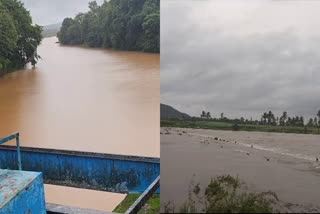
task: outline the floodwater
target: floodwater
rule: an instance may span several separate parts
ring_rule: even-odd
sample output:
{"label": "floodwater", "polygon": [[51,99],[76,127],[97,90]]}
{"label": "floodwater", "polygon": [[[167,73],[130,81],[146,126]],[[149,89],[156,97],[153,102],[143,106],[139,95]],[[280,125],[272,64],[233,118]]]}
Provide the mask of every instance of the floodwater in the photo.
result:
{"label": "floodwater", "polygon": [[235,176],[239,176],[239,179],[245,182],[249,191],[256,191],[261,192],[270,190],[276,193],[281,201],[276,208],[283,212],[320,212],[320,200],[319,196],[320,188],[320,162],[316,162],[316,158],[320,158],[320,135],[313,135],[295,134],[231,131],[169,128],[161,128],[161,183],[161,203],[173,201],[180,205],[188,196],[188,188],[191,182],[198,183],[199,181],[203,190],[212,177],[227,174]]}
{"label": "floodwater", "polygon": [[[70,187],[60,186],[45,184],[45,193],[46,203],[49,203],[63,205],[80,208],[112,212],[116,207],[126,196],[126,194],[112,193],[107,193],[102,191],[98,191],[85,189],[81,189]],[[82,197],[84,195],[87,197]]]}
{"label": "floodwater", "polygon": [[117,51],[61,46],[56,43],[57,37],[45,38],[37,50],[42,58],[34,69],[26,69],[22,71],[11,73],[0,78],[0,116],[1,120],[0,127],[0,137],[16,131],[21,132],[21,142],[22,146],[98,152],[159,157],[160,153],[159,120],[160,109],[159,104],[160,100],[159,87],[160,71],[159,54],[152,54],[136,52]]}

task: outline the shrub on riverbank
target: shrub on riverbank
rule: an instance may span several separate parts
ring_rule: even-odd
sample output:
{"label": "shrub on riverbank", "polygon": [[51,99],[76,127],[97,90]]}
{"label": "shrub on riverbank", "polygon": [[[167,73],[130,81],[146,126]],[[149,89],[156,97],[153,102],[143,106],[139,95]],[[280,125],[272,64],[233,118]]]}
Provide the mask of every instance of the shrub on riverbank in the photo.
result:
{"label": "shrub on riverbank", "polygon": [[169,202],[165,203],[163,208],[165,213],[172,213],[176,212],[183,213],[197,213],[201,212],[208,213],[271,213],[275,211],[272,206],[278,199],[276,194],[272,192],[264,192],[260,193],[246,192],[240,188],[245,184],[241,183],[238,178],[228,175],[213,177],[203,193],[201,193],[201,189],[199,185],[192,182],[189,188],[189,192],[188,199],[176,210],[174,202]]}
{"label": "shrub on riverbank", "polygon": [[65,18],[62,24],[58,37],[61,44],[70,45],[86,45],[90,47],[100,47],[117,49],[122,50],[133,50],[151,52],[160,52],[160,0],[109,0],[111,1],[106,1],[100,6],[94,1],[89,3],[89,11],[86,13],[80,13],[74,18]]}

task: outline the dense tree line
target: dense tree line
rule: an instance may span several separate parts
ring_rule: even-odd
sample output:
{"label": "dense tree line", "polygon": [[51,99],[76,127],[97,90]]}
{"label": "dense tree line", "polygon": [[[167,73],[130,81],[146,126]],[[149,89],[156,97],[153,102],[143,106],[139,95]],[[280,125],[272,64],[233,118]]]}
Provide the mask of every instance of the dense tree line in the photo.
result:
{"label": "dense tree line", "polygon": [[11,70],[24,67],[28,63],[35,65],[40,56],[37,53],[37,47],[40,43],[42,38],[41,35],[42,28],[40,26],[32,24],[32,19],[29,12],[24,7],[23,3],[17,0],[0,0],[0,75],[5,73]]}
{"label": "dense tree line", "polygon": [[150,52],[159,52],[160,48],[160,0],[109,0],[111,1],[106,1],[100,6],[94,1],[89,3],[89,11],[86,13],[80,13],[74,18],[65,18],[62,24],[60,31],[57,35],[61,44],[72,45],[86,45],[90,47],[100,47],[124,50],[134,50]]}
{"label": "dense tree line", "polygon": [[[263,125],[274,126],[290,126],[305,127],[303,126],[312,127],[319,127],[320,125],[320,110],[319,110],[314,118],[310,118],[307,123],[303,116],[291,116],[293,117],[288,116],[287,112],[283,112],[283,113],[280,117],[276,117],[273,113],[272,111],[265,112],[261,115],[261,119],[260,120],[244,119],[244,117],[234,119],[230,119],[224,116],[224,112],[220,114],[220,118],[213,118],[211,117],[211,113],[209,112],[202,111],[201,116],[200,114],[200,119],[217,121],[226,122],[237,124]],[[198,118],[193,118],[196,119]]]}

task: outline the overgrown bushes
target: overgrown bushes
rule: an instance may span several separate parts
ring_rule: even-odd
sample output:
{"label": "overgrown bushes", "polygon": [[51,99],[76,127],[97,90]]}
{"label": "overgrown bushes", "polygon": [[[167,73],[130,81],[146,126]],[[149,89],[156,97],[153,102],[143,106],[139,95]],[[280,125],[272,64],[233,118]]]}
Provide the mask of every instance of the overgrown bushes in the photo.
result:
{"label": "overgrown bushes", "polygon": [[163,211],[166,213],[172,213],[176,212],[183,213],[196,213],[200,212],[209,213],[270,213],[275,212],[272,205],[278,200],[277,195],[271,191],[259,193],[249,192],[244,191],[242,187],[245,183],[241,183],[239,179],[229,175],[219,176],[211,179],[211,181],[205,189],[203,193],[199,184],[190,183],[188,198],[177,210],[173,201],[170,201],[163,204]]}

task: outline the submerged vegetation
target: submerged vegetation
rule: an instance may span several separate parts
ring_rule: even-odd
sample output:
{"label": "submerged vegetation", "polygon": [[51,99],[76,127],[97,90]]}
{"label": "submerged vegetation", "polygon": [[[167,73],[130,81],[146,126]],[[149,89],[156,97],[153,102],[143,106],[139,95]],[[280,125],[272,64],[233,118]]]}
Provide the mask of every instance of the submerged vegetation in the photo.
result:
{"label": "submerged vegetation", "polygon": [[277,211],[272,207],[278,200],[277,195],[271,191],[258,193],[244,191],[243,187],[244,183],[240,181],[236,176],[236,178],[229,175],[225,175],[212,178],[210,182],[203,192],[199,183],[195,185],[193,181],[191,183],[189,187],[188,199],[180,206],[176,209],[174,202],[170,201],[163,204],[163,209],[164,213],[197,213],[201,212],[206,213],[271,213]]}
{"label": "submerged vegetation", "polygon": [[89,11],[86,13],[80,13],[74,18],[65,18],[62,24],[58,37],[61,44],[70,45],[85,45],[91,47],[100,47],[117,49],[122,50],[133,50],[151,52],[160,52],[160,0],[111,0],[109,1],[105,1],[100,7],[95,0],[89,3]]}
{"label": "submerged vegetation", "polygon": [[234,119],[230,119],[224,116],[224,112],[220,114],[220,118],[212,118],[210,112],[203,111],[199,117],[194,117],[190,119],[186,120],[182,120],[172,119],[161,120],[161,127],[169,127],[192,128],[215,129],[219,130],[250,131],[277,132],[286,133],[293,133],[316,134],[320,134],[320,109],[314,118],[310,118],[306,123],[303,116],[296,116],[292,117],[288,116],[287,112],[283,112],[283,113],[280,117],[276,117],[271,111],[263,113],[260,120],[244,119],[243,117]]}
{"label": "submerged vegetation", "polygon": [[32,19],[29,12],[24,7],[23,3],[17,0],[0,0],[0,76],[10,71],[15,69],[24,67],[26,64],[30,63],[34,66],[39,58],[39,56],[37,53],[37,47],[40,43],[42,38],[41,33],[42,29],[40,26],[32,24]]}
{"label": "submerged vegetation", "polygon": [[[138,213],[139,214],[152,214],[159,213],[160,209],[160,195],[158,194],[153,194],[152,196],[147,202],[141,209]],[[137,193],[129,193],[126,197],[113,211],[113,212],[118,213],[125,213],[125,212],[138,198],[141,194]]]}

